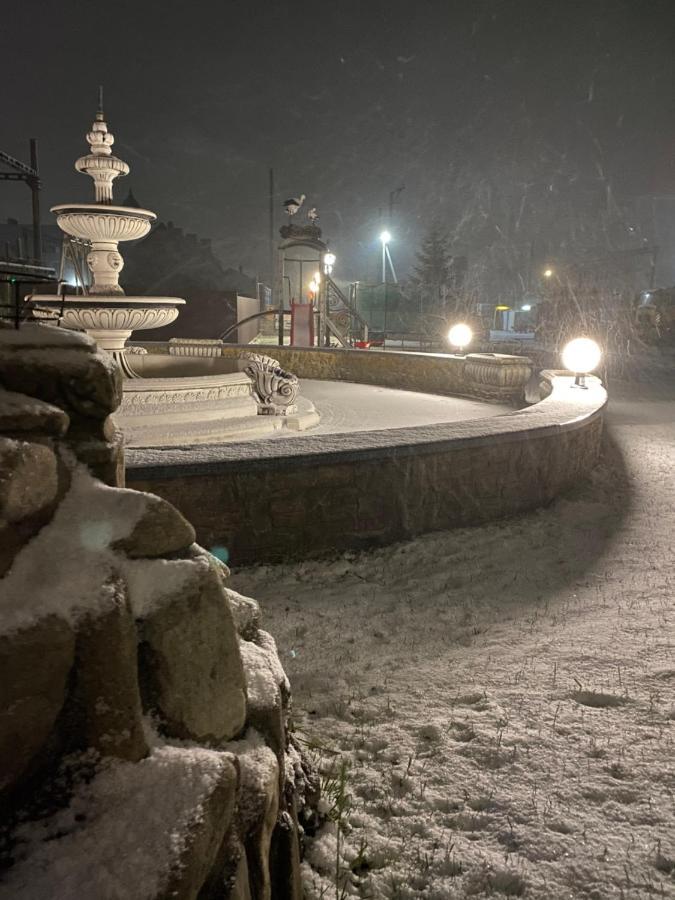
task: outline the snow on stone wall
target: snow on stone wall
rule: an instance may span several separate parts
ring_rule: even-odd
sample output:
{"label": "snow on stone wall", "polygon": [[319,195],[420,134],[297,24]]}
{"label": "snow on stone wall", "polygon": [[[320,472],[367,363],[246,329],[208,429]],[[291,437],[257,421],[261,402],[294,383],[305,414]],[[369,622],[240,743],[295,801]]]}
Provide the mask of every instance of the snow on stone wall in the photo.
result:
{"label": "snow on stone wall", "polygon": [[0,800],[4,874],[0,881],[0,898],[125,898],[260,898],[300,900],[299,817],[306,788],[316,793],[312,775],[300,765],[288,733],[290,690],[271,637],[259,629],[260,613],[256,602],[226,589],[227,568],[195,543],[194,529],[173,506],[158,497],[121,488],[122,446],[110,417],[121,400],[119,373],[86,337],[46,326],[29,326],[19,332],[0,330],[0,775]]}

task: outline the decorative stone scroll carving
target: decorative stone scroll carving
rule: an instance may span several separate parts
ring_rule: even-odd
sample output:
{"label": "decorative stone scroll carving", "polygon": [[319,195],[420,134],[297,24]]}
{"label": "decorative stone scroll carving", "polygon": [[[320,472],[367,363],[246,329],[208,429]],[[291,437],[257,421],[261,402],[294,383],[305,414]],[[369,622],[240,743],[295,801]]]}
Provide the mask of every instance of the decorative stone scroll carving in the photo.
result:
{"label": "decorative stone scroll carving", "polygon": [[245,374],[251,379],[253,386],[253,391],[257,401],[259,415],[278,415],[285,416],[293,414],[297,411],[296,401],[299,388],[299,382],[297,376],[282,369],[277,361],[270,357],[249,352],[243,352],[241,358],[248,360],[248,364],[244,369]]}

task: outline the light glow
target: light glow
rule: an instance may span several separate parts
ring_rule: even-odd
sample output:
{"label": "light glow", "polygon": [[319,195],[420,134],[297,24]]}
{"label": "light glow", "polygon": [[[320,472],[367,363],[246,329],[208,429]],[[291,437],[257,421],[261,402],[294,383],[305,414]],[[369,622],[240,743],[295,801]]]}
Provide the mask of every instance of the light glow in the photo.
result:
{"label": "light glow", "polygon": [[392,239],[392,235],[388,230],[384,230],[380,235],[380,239],[383,245],[387,245]]}
{"label": "light glow", "polygon": [[599,364],[602,357],[602,353],[598,344],[593,340],[586,338],[578,338],[571,341],[563,348],[562,355],[562,360],[564,367],[578,375],[584,375],[594,370]]}
{"label": "light glow", "polygon": [[314,295],[318,293],[319,285],[314,279],[311,280],[309,284],[309,289],[310,293]]}
{"label": "light glow", "polygon": [[473,336],[473,332],[469,326],[463,323],[458,323],[451,327],[448,333],[448,342],[461,350],[470,344]]}
{"label": "light glow", "polygon": [[521,310],[524,312],[528,312],[531,311],[532,307],[532,306],[528,304],[521,306]]}
{"label": "light glow", "polygon": [[550,268],[546,268],[543,273],[544,277],[547,278],[551,278],[554,274],[552,269]]}

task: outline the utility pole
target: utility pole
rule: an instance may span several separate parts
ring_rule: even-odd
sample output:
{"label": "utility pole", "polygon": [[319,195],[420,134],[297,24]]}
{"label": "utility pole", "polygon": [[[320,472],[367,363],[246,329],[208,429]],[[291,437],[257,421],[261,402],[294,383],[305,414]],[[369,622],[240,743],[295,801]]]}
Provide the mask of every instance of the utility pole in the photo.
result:
{"label": "utility pole", "polygon": [[33,253],[34,261],[37,265],[41,264],[42,257],[41,240],[39,194],[41,187],[38,169],[37,139],[30,139],[30,152],[31,164],[27,165],[4,152],[0,150],[0,161],[11,168],[13,172],[0,172],[0,180],[11,181],[24,181],[30,188],[32,196],[33,242]]}
{"label": "utility pole", "polygon": [[36,175],[30,177],[28,182],[32,195],[33,242],[33,254],[37,265],[41,265],[42,257],[41,230],[39,193],[40,189],[37,146],[37,139],[31,137],[30,142],[30,165]]}
{"label": "utility pole", "polygon": [[275,194],[274,179],[274,171],[271,167],[269,170],[269,245],[270,267],[270,278],[271,300],[272,305],[274,305],[274,292],[276,273],[275,243],[274,224],[274,198]]}

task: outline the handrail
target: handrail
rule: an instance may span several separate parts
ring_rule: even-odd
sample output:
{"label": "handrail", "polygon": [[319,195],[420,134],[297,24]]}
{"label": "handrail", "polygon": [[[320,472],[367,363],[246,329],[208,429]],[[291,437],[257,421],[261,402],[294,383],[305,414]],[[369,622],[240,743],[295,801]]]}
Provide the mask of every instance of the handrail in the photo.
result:
{"label": "handrail", "polygon": [[326,325],[328,329],[333,335],[342,345],[343,347],[347,348],[350,346],[348,341],[333,322],[331,320],[329,316],[326,321]]}
{"label": "handrail", "polygon": [[[279,307],[273,307],[266,310],[259,312],[240,320],[220,334],[218,339],[223,340],[223,341],[234,331],[242,325],[259,318],[270,315],[278,315],[280,311]],[[290,310],[281,309],[281,314],[284,315],[290,315]]]}
{"label": "handrail", "polygon": [[355,305],[341,290],[329,275],[326,276],[328,289],[333,291],[343,303],[353,317],[358,320],[362,327],[366,329],[369,327],[367,322],[358,311]]}

